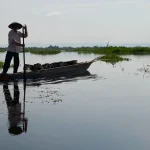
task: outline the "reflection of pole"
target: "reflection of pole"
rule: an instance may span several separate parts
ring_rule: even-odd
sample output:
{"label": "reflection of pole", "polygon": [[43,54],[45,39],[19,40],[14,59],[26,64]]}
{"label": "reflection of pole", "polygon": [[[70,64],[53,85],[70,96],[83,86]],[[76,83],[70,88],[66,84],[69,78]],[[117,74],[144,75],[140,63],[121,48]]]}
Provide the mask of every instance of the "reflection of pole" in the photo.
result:
{"label": "reflection of pole", "polygon": [[[24,86],[24,91],[23,104],[23,121],[25,117],[25,83]],[[25,130],[24,123],[23,124],[23,132]]]}
{"label": "reflection of pole", "polygon": [[24,84],[24,92],[23,105],[23,131],[25,131],[26,133],[27,129],[27,123],[25,117],[25,103],[26,89],[26,83],[24,82],[23,86]]}
{"label": "reflection of pole", "polygon": [[28,121],[25,117],[25,103],[26,89],[26,81],[24,81],[23,88],[24,86],[24,91],[23,104],[23,121],[22,119],[23,123],[23,132],[27,132],[27,127]]}
{"label": "reflection of pole", "polygon": [[23,132],[27,132],[27,127],[28,121],[25,117],[25,103],[26,89],[26,82],[24,80],[23,88],[24,86],[24,91],[23,104]]}

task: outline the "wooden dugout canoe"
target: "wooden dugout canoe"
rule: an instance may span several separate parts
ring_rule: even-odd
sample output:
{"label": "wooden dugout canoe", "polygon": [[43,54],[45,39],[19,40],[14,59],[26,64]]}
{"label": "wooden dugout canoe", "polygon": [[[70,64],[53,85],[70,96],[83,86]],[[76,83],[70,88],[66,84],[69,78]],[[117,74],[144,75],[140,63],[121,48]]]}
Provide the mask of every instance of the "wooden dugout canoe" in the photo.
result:
{"label": "wooden dugout canoe", "polygon": [[[59,67],[52,68],[39,70],[35,71],[32,71],[26,72],[26,79],[30,79],[47,78],[52,78],[56,76],[66,74],[78,72],[83,72],[87,70],[93,62],[94,62],[100,57],[98,57],[96,58],[91,61],[82,62],[71,65]],[[4,76],[0,75],[0,81],[3,81],[10,80],[10,81],[23,79],[24,77],[24,72],[19,72],[17,73],[10,73]]]}

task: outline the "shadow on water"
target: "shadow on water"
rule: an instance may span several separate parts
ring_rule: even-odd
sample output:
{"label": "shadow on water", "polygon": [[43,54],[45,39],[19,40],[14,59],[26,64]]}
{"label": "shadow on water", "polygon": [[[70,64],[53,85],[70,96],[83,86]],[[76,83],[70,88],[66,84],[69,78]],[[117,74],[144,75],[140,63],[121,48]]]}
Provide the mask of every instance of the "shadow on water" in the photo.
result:
{"label": "shadow on water", "polygon": [[[8,120],[9,124],[8,131],[11,135],[19,135],[23,133],[23,132],[26,133],[27,131],[28,120],[25,116],[25,109],[21,110],[21,102],[19,101],[20,95],[19,87],[17,82],[14,82],[13,88],[13,92],[14,94],[12,99],[12,97],[9,89],[9,85],[7,84],[3,84],[3,90],[6,103],[8,112]],[[25,107],[26,106],[22,107],[25,108]],[[25,103],[24,104],[25,106]]]}

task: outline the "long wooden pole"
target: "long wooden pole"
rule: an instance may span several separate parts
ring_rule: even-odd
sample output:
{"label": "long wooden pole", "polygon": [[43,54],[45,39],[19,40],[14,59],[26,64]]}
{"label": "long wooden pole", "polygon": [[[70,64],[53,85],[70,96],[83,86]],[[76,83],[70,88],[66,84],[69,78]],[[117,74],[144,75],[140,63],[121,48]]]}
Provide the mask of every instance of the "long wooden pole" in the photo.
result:
{"label": "long wooden pole", "polygon": [[[24,68],[23,66],[24,74],[24,83],[26,83],[26,75],[25,62],[25,46],[24,46],[23,47],[23,58]],[[23,30],[23,45],[24,45],[24,35],[25,34],[24,31],[24,27],[22,28]]]}

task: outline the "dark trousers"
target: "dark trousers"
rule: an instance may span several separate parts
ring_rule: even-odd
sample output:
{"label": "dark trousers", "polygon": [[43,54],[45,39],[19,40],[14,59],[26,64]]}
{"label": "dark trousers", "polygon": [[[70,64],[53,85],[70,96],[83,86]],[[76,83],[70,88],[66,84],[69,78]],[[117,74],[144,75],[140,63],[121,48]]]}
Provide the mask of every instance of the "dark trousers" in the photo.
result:
{"label": "dark trousers", "polygon": [[14,58],[14,68],[13,73],[17,73],[19,65],[19,53],[18,53],[7,51],[5,60],[3,68],[3,73],[7,73],[8,69],[9,69],[12,58]]}

